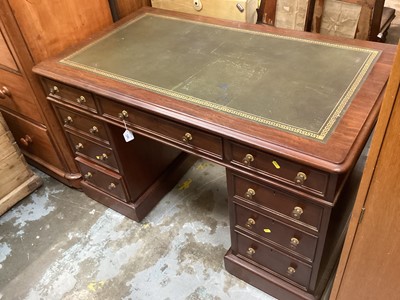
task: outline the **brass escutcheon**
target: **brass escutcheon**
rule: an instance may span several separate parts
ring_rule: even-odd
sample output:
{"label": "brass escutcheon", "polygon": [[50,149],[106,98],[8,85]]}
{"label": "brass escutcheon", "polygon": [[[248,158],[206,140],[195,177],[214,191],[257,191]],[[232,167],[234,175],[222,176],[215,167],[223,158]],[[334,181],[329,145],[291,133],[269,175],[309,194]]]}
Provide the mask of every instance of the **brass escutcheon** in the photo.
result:
{"label": "brass escutcheon", "polygon": [[116,188],[116,185],[114,183],[110,183],[108,187],[109,190],[112,190]]}
{"label": "brass escutcheon", "polygon": [[85,179],[89,179],[93,176],[91,172],[87,172],[84,176]]}
{"label": "brass escutcheon", "polygon": [[85,148],[84,147],[82,143],[79,143],[75,145],[75,149],[78,150]]}

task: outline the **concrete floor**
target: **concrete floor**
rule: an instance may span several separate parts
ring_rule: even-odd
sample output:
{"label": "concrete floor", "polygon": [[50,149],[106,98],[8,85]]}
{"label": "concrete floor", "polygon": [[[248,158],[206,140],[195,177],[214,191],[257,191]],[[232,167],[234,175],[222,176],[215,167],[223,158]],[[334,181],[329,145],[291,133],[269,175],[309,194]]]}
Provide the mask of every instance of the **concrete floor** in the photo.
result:
{"label": "concrete floor", "polygon": [[264,293],[229,274],[223,267],[223,257],[230,245],[229,222],[227,208],[225,169],[210,162],[199,160],[188,172],[175,187],[141,223],[137,223],[86,197],[83,193],[65,186],[42,173],[38,172],[44,180],[44,185],[5,214],[0,219],[0,299],[172,299],[205,300],[218,299],[274,299]]}

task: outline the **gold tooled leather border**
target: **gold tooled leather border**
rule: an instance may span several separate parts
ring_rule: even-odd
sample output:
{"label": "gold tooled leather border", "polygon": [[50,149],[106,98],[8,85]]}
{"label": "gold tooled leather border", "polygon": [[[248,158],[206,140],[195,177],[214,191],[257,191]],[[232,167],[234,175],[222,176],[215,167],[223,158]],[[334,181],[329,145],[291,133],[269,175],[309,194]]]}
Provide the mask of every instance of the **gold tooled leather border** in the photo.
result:
{"label": "gold tooled leather border", "polygon": [[370,68],[379,56],[381,52],[377,50],[337,44],[294,37],[283,36],[275,34],[248,30],[246,29],[226,27],[218,25],[160,15],[150,13],[146,13],[116,29],[118,31],[145,17],[150,16],[178,20],[183,22],[196,23],[205,26],[221,28],[258,35],[267,36],[289,40],[292,40],[338,48],[362,52],[369,54],[367,58],[338,102],[327,119],[318,131],[313,131],[248,113],[244,111],[234,109],[195,97],[166,89],[144,82],[119,75],[96,68],[74,62],[73,57],[105,39],[114,33],[114,31],[91,43],[61,60],[60,63],[62,63],[80,69],[92,72],[96,74],[120,81],[148,90],[180,100],[188,102],[215,110],[233,115],[259,123],[286,131],[305,137],[314,139],[322,142],[325,141],[331,131],[335,126],[337,120],[341,115],[349,103],[367,73],[369,72]]}

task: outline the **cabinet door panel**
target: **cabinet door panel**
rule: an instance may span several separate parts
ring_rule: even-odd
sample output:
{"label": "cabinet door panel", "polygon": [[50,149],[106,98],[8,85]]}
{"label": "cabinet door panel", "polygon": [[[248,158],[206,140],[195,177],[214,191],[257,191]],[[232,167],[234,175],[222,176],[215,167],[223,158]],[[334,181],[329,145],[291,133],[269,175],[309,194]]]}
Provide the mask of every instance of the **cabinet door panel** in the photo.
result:
{"label": "cabinet door panel", "polygon": [[0,65],[18,72],[18,68],[10,49],[8,44],[6,43],[5,38],[2,31],[0,31]]}

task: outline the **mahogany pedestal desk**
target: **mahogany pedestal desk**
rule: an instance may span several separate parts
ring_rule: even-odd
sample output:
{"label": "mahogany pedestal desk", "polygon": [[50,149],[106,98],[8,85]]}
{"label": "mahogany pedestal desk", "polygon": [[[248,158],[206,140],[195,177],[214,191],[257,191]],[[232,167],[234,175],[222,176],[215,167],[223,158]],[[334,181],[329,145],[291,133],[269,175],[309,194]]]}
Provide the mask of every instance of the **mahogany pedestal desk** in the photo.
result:
{"label": "mahogany pedestal desk", "polygon": [[280,299],[314,299],[320,297],[337,251],[346,219],[347,199],[340,197],[342,189],[372,129],[378,113],[395,50],[394,46],[281,30],[273,28],[145,8],[113,25],[109,30],[58,56],[34,66],[34,72],[41,75],[51,102],[64,129],[83,176],[82,188],[89,196],[139,222],[175,183],[193,157],[202,157],[226,167],[231,237],[231,248],[225,256],[225,267],[232,274]]}

